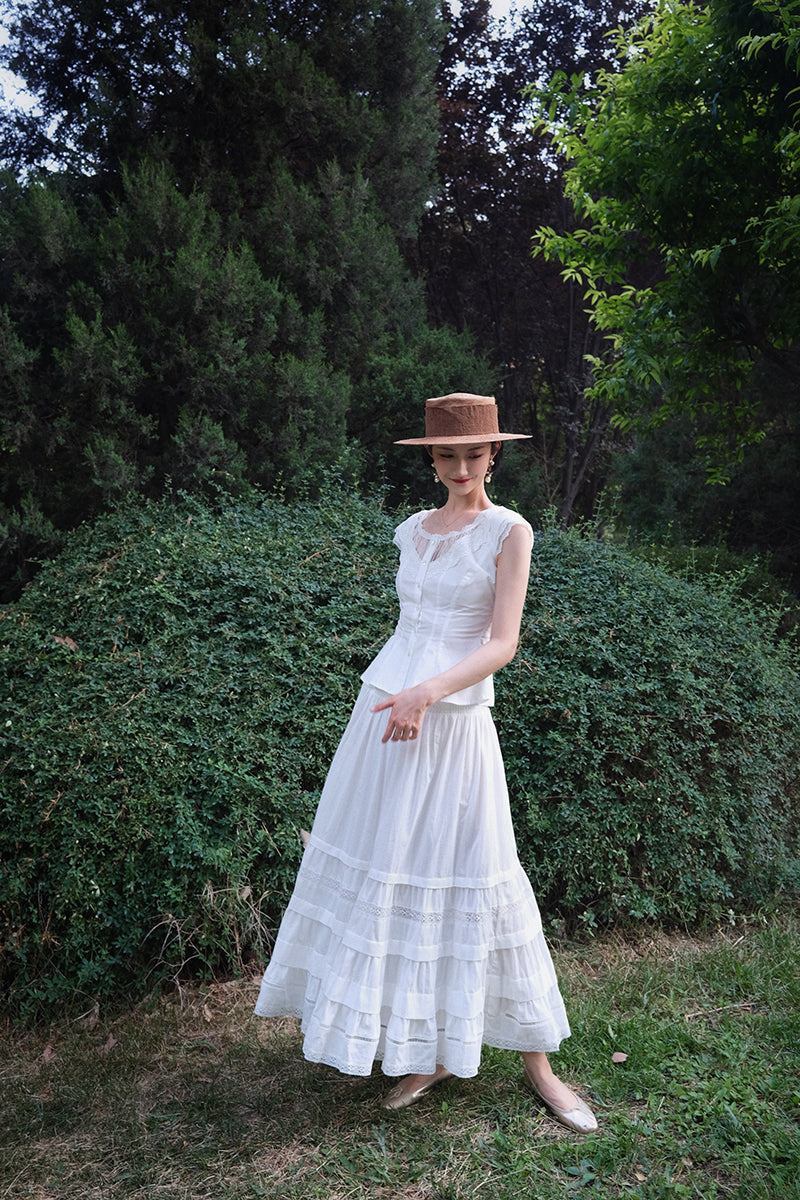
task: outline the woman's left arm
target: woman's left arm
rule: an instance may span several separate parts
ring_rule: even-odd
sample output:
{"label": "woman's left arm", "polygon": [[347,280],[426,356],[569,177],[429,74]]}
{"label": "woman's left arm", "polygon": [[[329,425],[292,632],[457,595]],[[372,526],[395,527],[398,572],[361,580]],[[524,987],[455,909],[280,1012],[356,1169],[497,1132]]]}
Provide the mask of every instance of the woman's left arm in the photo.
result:
{"label": "woman's left arm", "polygon": [[424,715],[430,705],[478,682],[508,663],[516,653],[529,576],[532,541],[531,534],[525,525],[514,525],[506,537],[497,560],[494,602],[490,637],[488,641],[448,670],[392,696],[372,709],[376,712],[391,709],[382,742],[412,740],[418,736]]}

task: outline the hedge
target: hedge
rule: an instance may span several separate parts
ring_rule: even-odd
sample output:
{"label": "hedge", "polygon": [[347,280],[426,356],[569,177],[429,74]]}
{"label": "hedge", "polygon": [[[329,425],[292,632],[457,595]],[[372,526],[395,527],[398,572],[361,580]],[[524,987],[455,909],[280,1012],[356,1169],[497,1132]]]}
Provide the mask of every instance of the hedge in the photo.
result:
{"label": "hedge", "polygon": [[[358,675],[391,630],[395,618],[393,526],[398,516],[333,486],[322,501],[287,505],[274,497],[134,503],[71,535],[67,548],[0,617],[2,688],[0,779],[0,992],[11,1011],[26,1014],[102,996],[136,995],[183,974],[237,971],[264,961],[300,857],[299,828],[310,823],[322,780],[359,685]],[[798,682],[789,648],[774,641],[773,619],[721,588],[705,589],[599,541],[550,531],[537,538],[520,653],[498,678],[497,710],[521,854],[551,923],[695,922],[760,902],[797,884]]]}

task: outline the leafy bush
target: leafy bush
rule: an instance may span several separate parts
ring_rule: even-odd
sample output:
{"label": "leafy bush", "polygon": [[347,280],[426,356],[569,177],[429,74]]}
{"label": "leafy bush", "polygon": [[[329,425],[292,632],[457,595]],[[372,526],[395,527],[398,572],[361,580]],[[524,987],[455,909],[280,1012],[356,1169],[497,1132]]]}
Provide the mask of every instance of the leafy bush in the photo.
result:
{"label": "leafy bush", "polygon": [[521,653],[498,682],[504,712],[504,745],[523,855],[545,908],[590,924],[628,918],[692,923],[798,883],[796,802],[798,793],[800,687],[790,646],[773,643],[778,614],[748,604],[736,595],[739,580],[731,578],[727,592],[718,577],[712,590],[676,577],[630,553],[577,535],[553,532],[538,539]]}
{"label": "leafy bush", "polygon": [[19,603],[4,613],[2,655],[8,682],[1,719],[6,739],[0,808],[2,979],[19,999],[56,1001],[72,990],[104,993],[134,978],[140,984],[179,970],[188,960],[212,969],[253,953],[265,957],[268,932],[295,874],[299,850],[298,825],[311,821],[321,776],[340,736],[363,669],[392,624],[391,519],[376,508],[342,497],[316,505],[224,501],[218,512],[190,499],[125,509],[75,534],[63,555],[44,570]]}
{"label": "leafy bush", "polygon": [[647,561],[659,564],[674,575],[710,586],[720,583],[726,588],[747,599],[751,599],[772,607],[783,607],[788,599],[786,590],[770,570],[768,559],[763,560],[751,555],[740,554],[720,545],[640,542],[628,540],[625,545],[628,550]]}
{"label": "leafy bush", "polygon": [[633,554],[660,565],[672,574],[710,588],[720,588],[728,593],[755,602],[759,607],[772,609],[777,618],[774,630],[779,637],[797,638],[800,631],[800,599],[772,572],[770,556],[761,557],[748,553],[739,553],[719,545],[644,542],[637,540],[626,540],[626,547]]}
{"label": "leafy bush", "polygon": [[[0,766],[0,982],[8,1004],[20,1011],[127,988],[136,992],[187,970],[229,970],[263,958],[300,858],[298,828],[311,820],[322,781],[359,685],[358,675],[390,631],[395,613],[392,514],[333,489],[315,504],[221,498],[216,506],[190,498],[126,508],[71,536],[67,549],[2,616],[4,750]],[[798,684],[784,647],[775,649],[754,612],[717,591],[710,593],[616,549],[550,532],[538,541],[521,653],[498,678],[498,712],[522,855],[548,913],[591,921],[643,918],[687,922],[763,896],[789,879],[798,765]]]}

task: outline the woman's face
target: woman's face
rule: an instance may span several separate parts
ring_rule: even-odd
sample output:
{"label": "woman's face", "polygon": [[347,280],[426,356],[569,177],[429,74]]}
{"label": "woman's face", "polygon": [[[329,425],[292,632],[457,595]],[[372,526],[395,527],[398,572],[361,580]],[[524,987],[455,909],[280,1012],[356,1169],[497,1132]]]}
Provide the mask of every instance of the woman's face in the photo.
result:
{"label": "woman's face", "polygon": [[467,495],[477,487],[483,488],[493,449],[492,443],[477,443],[469,445],[447,446],[431,446],[431,453],[434,466],[441,482],[452,492],[459,495]]}

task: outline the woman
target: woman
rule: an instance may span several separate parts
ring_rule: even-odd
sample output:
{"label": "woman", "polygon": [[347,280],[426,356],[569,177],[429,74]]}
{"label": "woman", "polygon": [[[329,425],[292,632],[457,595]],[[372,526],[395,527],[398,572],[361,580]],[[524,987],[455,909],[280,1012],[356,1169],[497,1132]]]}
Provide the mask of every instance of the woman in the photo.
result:
{"label": "woman", "polygon": [[256,1014],[301,1016],[306,1057],[350,1074],[367,1075],[378,1058],[386,1075],[405,1076],[381,1102],[393,1110],[414,1103],[444,1078],[477,1074],[482,1044],[521,1051],[528,1080],[558,1120],[580,1133],[598,1126],[589,1108],[555,1076],[546,1057],[570,1033],[534,895],[517,857],[502,761],[490,710],[493,700],[492,674],[515,655],[529,573],[532,530],[518,514],[491,504],[485,490],[500,443],[523,436],[499,433],[494,398],[456,393],[426,401],[426,435],[397,443],[428,446],[436,476],[449,493],[441,509],[418,513],[399,525],[394,538],[401,552],[397,583],[401,609],[395,632],[362,677],[363,686],[329,772],[294,890],[261,986]]}

